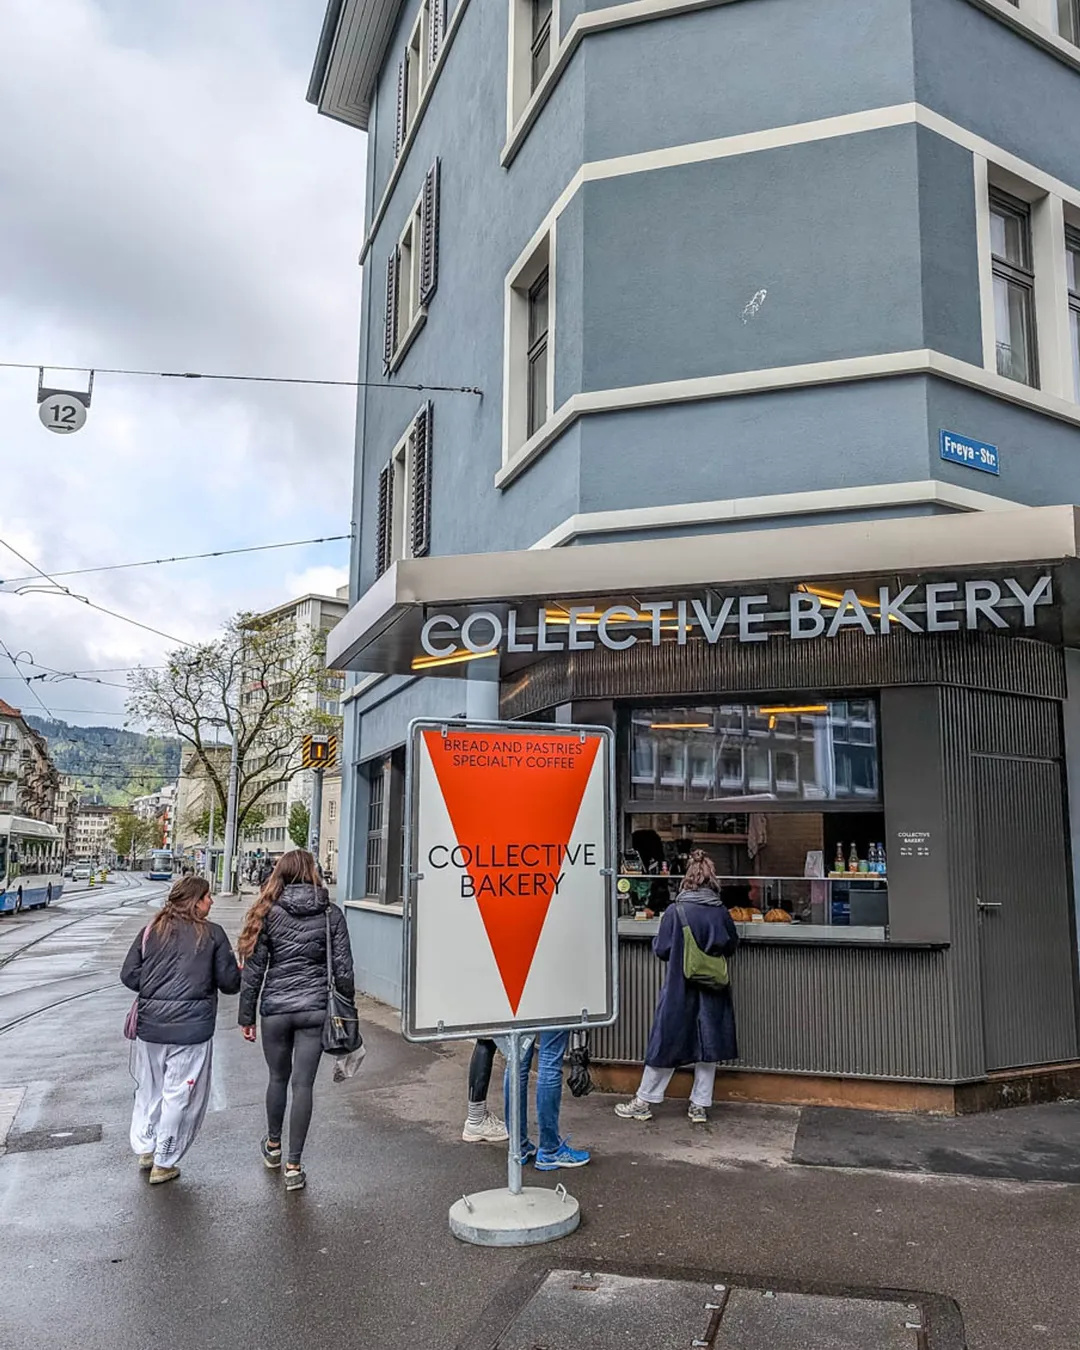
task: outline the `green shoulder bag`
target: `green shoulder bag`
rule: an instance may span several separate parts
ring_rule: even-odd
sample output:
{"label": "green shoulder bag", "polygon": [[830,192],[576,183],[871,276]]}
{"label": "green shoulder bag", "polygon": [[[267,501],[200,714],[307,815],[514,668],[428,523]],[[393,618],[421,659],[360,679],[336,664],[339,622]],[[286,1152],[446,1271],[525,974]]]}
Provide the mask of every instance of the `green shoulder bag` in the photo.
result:
{"label": "green shoulder bag", "polygon": [[730,983],[727,958],[723,956],[707,955],[698,945],[681,907],[677,901],[676,906],[683,933],[683,976],[688,983],[714,991],[725,989]]}

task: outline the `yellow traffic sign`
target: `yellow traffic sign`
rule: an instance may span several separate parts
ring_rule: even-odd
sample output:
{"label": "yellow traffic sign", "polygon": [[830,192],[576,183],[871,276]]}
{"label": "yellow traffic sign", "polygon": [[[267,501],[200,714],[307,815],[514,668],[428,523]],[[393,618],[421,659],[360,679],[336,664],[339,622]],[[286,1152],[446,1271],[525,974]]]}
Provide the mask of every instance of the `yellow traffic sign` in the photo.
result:
{"label": "yellow traffic sign", "polygon": [[302,739],[302,767],[306,769],[315,769],[324,770],[335,766],[337,759],[337,737],[333,735],[320,736],[309,734]]}

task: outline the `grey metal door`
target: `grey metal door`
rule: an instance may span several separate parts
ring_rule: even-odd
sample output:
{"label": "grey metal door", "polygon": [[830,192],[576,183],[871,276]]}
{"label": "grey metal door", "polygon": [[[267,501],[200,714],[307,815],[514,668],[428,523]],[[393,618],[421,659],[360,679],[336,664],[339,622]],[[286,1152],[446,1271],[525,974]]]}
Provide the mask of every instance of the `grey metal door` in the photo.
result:
{"label": "grey metal door", "polygon": [[1077,1032],[1073,985],[1075,956],[1069,913],[1070,899],[1060,766],[1057,762],[977,755],[972,758],[976,796],[978,856],[975,897],[978,915],[986,1067],[990,1070],[1060,1061],[1077,1057]]}

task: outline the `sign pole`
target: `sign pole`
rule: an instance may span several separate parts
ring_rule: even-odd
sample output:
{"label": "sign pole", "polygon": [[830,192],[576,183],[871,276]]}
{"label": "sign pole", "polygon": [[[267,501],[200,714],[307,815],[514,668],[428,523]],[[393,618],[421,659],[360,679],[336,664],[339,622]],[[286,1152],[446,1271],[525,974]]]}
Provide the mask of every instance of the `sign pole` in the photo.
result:
{"label": "sign pole", "polygon": [[521,1044],[520,1032],[514,1030],[509,1033],[508,1041],[507,1072],[510,1086],[509,1105],[508,1185],[511,1196],[520,1196],[522,1192],[522,1171],[521,1148],[522,1143],[521,1098],[520,1088]]}

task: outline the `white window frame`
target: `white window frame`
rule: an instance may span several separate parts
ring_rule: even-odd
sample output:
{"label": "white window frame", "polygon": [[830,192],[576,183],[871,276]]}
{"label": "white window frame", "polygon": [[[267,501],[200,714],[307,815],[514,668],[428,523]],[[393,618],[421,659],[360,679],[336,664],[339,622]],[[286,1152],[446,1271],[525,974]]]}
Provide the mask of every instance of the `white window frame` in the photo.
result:
{"label": "white window frame", "polygon": [[1026,204],[1030,210],[1030,222],[1037,356],[1038,388],[1042,393],[1074,403],[1078,402],[1073,375],[1065,238],[1066,210],[1072,225],[1077,213],[1059,197],[976,154],[975,162],[976,219],[979,265],[984,369],[998,377],[997,372],[990,197],[995,188]]}
{"label": "white window frame", "polygon": [[[553,221],[531,241],[505,279],[503,463],[523,453],[544,438],[555,411],[556,269],[556,248],[555,225]],[[531,289],[546,269],[548,276],[548,316],[546,384],[546,415],[530,435],[528,430],[529,350],[529,298]]]}
{"label": "white window frame", "polygon": [[[1068,309],[1068,327],[1069,352],[1072,364],[1073,389],[1072,397],[1080,405],[1080,362],[1077,351],[1080,344],[1080,304],[1080,275],[1075,290],[1071,288],[1066,279],[1066,290]],[[1064,213],[1064,225],[1069,235],[1080,240],[1080,211],[1067,207]]]}
{"label": "white window frame", "polygon": [[508,140],[512,137],[518,125],[527,115],[534,100],[542,97],[556,67],[561,46],[560,0],[552,0],[549,28],[547,64],[534,82],[533,75],[534,35],[533,30],[534,0],[509,0],[507,131]]}
{"label": "white window frame", "polygon": [[405,226],[397,242],[398,256],[397,298],[394,351],[390,364],[391,373],[397,369],[426,321],[427,307],[420,304],[420,274],[422,250],[422,209],[423,195],[421,192],[411,209]]}

